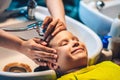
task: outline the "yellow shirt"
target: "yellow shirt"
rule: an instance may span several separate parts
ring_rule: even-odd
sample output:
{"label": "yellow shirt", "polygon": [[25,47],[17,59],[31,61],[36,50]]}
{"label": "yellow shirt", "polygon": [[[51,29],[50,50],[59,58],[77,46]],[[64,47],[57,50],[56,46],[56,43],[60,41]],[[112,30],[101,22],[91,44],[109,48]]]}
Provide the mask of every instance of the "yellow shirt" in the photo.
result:
{"label": "yellow shirt", "polygon": [[105,61],[96,65],[90,66],[87,67],[82,69],[75,72],[70,73],[63,76],[57,79],[58,80],[120,80],[120,66],[119,66],[114,63],[110,61]]}

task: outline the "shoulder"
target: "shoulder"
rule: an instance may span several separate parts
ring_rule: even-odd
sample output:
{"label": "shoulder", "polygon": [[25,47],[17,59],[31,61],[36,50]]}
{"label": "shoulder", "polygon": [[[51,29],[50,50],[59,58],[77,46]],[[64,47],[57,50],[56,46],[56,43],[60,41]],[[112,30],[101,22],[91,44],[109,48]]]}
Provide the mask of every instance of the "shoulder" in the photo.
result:
{"label": "shoulder", "polygon": [[103,67],[107,67],[107,66],[111,67],[115,66],[113,67],[117,67],[120,68],[120,66],[111,61],[103,61],[103,62],[96,64],[96,67],[102,66]]}

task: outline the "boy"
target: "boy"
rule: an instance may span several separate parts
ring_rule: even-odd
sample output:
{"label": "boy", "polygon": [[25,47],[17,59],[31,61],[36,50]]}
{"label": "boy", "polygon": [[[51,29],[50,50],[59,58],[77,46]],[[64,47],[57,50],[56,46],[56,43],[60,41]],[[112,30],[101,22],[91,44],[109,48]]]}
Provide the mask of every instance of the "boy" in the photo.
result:
{"label": "boy", "polygon": [[53,69],[57,71],[61,72],[62,76],[57,80],[120,80],[120,75],[119,77],[120,71],[120,66],[117,65],[109,61],[105,61],[96,65],[88,66],[87,65],[88,59],[87,50],[83,42],[82,42],[75,36],[70,32],[65,30],[58,33],[58,34],[51,39],[49,43],[49,47],[51,47],[55,49],[56,49],[58,57],[57,63],[55,65],[52,63],[48,63],[48,67],[51,69]]}

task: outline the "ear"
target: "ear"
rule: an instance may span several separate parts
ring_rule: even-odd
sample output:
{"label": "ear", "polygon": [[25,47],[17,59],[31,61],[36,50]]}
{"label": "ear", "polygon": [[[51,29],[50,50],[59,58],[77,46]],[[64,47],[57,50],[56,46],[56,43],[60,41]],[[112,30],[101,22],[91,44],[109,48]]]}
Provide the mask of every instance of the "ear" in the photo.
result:
{"label": "ear", "polygon": [[55,70],[59,67],[58,66],[57,64],[49,63],[48,62],[48,67],[53,70]]}

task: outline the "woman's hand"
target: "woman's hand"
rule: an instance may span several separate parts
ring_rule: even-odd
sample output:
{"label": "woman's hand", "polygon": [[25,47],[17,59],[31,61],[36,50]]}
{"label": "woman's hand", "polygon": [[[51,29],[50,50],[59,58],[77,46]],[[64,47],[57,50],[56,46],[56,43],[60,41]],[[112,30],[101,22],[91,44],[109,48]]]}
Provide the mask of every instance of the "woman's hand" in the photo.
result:
{"label": "woman's hand", "polygon": [[42,27],[45,31],[44,40],[47,41],[48,41],[59,32],[63,30],[66,30],[66,26],[63,22],[58,19],[55,19],[51,17],[47,16],[44,21]]}
{"label": "woman's hand", "polygon": [[57,57],[56,50],[46,47],[47,43],[43,41],[42,40],[37,38],[32,38],[34,39],[31,39],[27,41],[23,41],[21,45],[20,52],[24,53],[24,54],[34,61],[36,63],[41,66],[47,66],[47,62],[54,63],[56,63]]}

